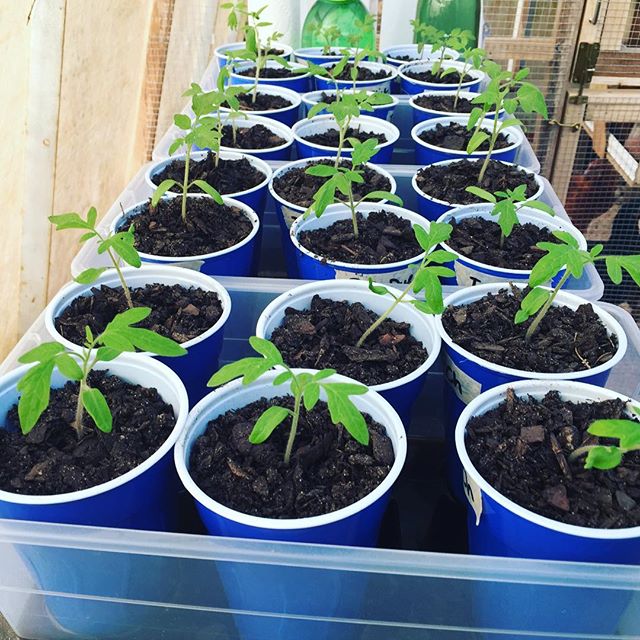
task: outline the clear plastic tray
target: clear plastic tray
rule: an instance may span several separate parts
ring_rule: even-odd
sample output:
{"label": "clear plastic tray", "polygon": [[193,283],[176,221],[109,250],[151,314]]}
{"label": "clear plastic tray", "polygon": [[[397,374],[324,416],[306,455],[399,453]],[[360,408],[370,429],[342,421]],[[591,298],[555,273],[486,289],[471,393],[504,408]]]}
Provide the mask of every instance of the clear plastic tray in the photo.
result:
{"label": "clear plastic tray", "polygon": [[[482,638],[640,638],[640,568],[473,557],[464,555],[464,515],[461,507],[448,500],[442,477],[442,416],[432,410],[440,405],[443,381],[441,369],[431,376],[418,404],[410,430],[410,456],[393,494],[377,550],[215,538],[198,535],[197,521],[185,516],[185,533],[166,534],[7,521],[0,520],[0,610],[19,636],[40,640],[72,638],[199,639],[288,640],[350,638],[362,640],[459,640]],[[283,279],[220,278],[232,296],[233,311],[226,329],[222,360],[229,361],[248,353],[247,336],[251,334],[258,315],[269,301],[295,284]],[[217,573],[224,570],[287,573],[283,598],[299,590],[309,590],[309,606],[286,612],[279,608],[250,607],[239,610],[229,604]],[[561,608],[552,615],[540,617],[530,603],[561,597],[577,603],[588,597],[597,607],[599,596],[614,591],[628,604],[614,636],[582,628],[580,633],[565,632],[581,609]],[[622,324],[629,337],[629,351],[610,377],[609,387],[637,398],[640,379],[640,331],[630,315],[616,306],[603,304]],[[322,589],[353,589],[355,584],[366,595],[351,614],[338,616],[328,610],[319,615],[310,607]],[[298,633],[237,635],[235,625],[240,620],[264,620],[270,630],[275,617],[284,624],[295,622]],[[489,624],[478,613],[478,601],[509,602],[509,617],[502,622]],[[56,578],[55,588],[44,588],[36,579],[27,559],[36,556]],[[94,620],[97,628],[88,636],[61,630],[51,611],[74,611],[64,622],[67,630]],[[158,589],[155,583],[158,573],[169,588]],[[117,635],[108,624],[117,618],[119,622]],[[14,365],[17,350],[2,368]]]}

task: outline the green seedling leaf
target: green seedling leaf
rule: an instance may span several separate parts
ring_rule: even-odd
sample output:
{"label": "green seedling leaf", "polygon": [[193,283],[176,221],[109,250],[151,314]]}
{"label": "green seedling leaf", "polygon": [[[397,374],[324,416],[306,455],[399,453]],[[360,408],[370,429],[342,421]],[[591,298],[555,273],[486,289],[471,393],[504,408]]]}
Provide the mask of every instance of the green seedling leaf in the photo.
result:
{"label": "green seedling leaf", "polygon": [[22,433],[26,435],[33,429],[42,414],[49,404],[51,378],[55,364],[53,359],[49,359],[32,367],[21,379],[17,385],[17,390],[21,393],[18,404],[19,421]]}
{"label": "green seedling leaf", "polygon": [[89,268],[82,272],[76,277],[74,279],[76,283],[83,284],[89,284],[93,282],[103,273],[108,269],[104,267],[102,268]]}
{"label": "green seedling leaf", "polygon": [[49,343],[44,343],[30,350],[18,358],[18,361],[23,364],[27,364],[37,362],[44,362],[53,358],[58,354],[64,352],[64,347],[60,344],[56,342],[47,342]]}
{"label": "green seedling leaf", "polygon": [[621,450],[615,447],[599,446],[595,446],[589,450],[585,462],[585,469],[589,469],[594,468],[602,470],[608,470],[616,467],[621,463],[623,454]]}
{"label": "green seedling leaf", "polygon": [[249,441],[253,444],[260,444],[266,441],[277,427],[289,416],[291,412],[285,408],[277,406],[271,406],[257,420],[249,437]]}
{"label": "green seedling leaf", "polygon": [[522,301],[520,309],[516,314],[514,322],[516,324],[520,324],[524,322],[539,311],[549,299],[551,292],[545,289],[535,288],[528,293]]}
{"label": "green seedling leaf", "polygon": [[194,180],[192,184],[198,187],[213,199],[215,203],[219,205],[223,205],[224,203],[223,199],[219,192],[205,181],[197,179],[199,180]]}
{"label": "green seedling leaf", "polygon": [[320,396],[320,385],[317,381],[312,381],[307,384],[304,388],[303,395],[303,403],[305,408],[308,412],[313,410],[319,400]]}
{"label": "green seedling leaf", "polygon": [[96,425],[102,432],[109,433],[112,431],[113,422],[112,421],[112,415],[105,398],[101,391],[95,388],[85,388],[82,393],[81,397],[83,406],[94,421]]}
{"label": "green seedling leaf", "polygon": [[593,422],[588,429],[588,433],[600,437],[619,439],[619,447],[625,450],[629,450],[640,447],[640,424],[634,420],[624,419],[601,419]]}
{"label": "green seedling leaf", "polygon": [[80,381],[83,377],[83,371],[74,357],[67,353],[59,353],[55,358],[55,364],[60,372],[66,377],[71,380]]}
{"label": "green seedling leaf", "polygon": [[189,130],[192,125],[191,119],[187,115],[179,113],[174,115],[174,124],[179,128],[183,130]]}
{"label": "green seedling leaf", "polygon": [[369,290],[378,295],[386,295],[390,293],[386,287],[379,285],[374,284],[373,279],[369,276],[368,282],[368,286]]}
{"label": "green seedling leaf", "polygon": [[365,419],[349,397],[350,395],[363,394],[369,391],[364,386],[346,383],[325,383],[323,388],[327,396],[327,402],[331,418],[334,424],[342,424],[351,436],[362,445],[366,446],[369,442],[369,434]]}
{"label": "green seedling leaf", "polygon": [[337,174],[338,170],[332,165],[327,165],[319,164],[308,167],[305,171],[307,174],[318,177],[331,177]]}
{"label": "green seedling leaf", "polygon": [[640,287],[640,255],[624,255],[620,256],[606,256],[605,261],[608,274],[614,284],[620,284],[622,281],[622,271],[626,271],[636,284]]}
{"label": "green seedling leaf", "polygon": [[374,192],[367,193],[364,197],[364,199],[371,200],[386,200],[395,204],[399,206],[403,206],[403,200],[397,195],[389,192],[383,191],[372,191]]}
{"label": "green seedling leaf", "polygon": [[468,186],[465,190],[470,193],[477,196],[481,199],[491,203],[496,203],[497,201],[496,197],[492,194],[484,189],[476,186]]}
{"label": "green seedling leaf", "polygon": [[177,185],[177,181],[170,179],[166,179],[160,183],[154,192],[151,199],[151,207],[156,208],[160,200],[171,188]]}
{"label": "green seedling leaf", "polygon": [[283,364],[283,358],[280,352],[274,344],[267,340],[256,336],[249,337],[249,342],[252,348],[266,359],[273,366]]}
{"label": "green seedling leaf", "polygon": [[473,134],[469,141],[467,145],[466,152],[470,154],[474,153],[484,142],[488,141],[490,137],[488,133],[482,129],[477,129]]}

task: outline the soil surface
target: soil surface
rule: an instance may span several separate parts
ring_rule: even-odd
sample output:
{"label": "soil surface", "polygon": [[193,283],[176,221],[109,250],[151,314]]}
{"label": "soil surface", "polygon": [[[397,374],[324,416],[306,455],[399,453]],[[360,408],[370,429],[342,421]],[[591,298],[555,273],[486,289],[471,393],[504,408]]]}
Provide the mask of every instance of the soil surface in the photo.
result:
{"label": "soil surface", "polygon": [[624,402],[617,400],[575,403],[563,401],[557,391],[550,392],[541,400],[525,397],[519,398],[511,391],[506,401],[494,409],[470,421],[466,441],[470,458],[481,475],[498,491],[519,505],[543,516],[571,525],[609,529],[640,526],[640,452],[627,453],[618,467],[608,471],[584,468],[584,456],[574,461],[569,460],[571,453],[579,446],[597,444],[617,444],[616,440],[592,436],[586,432],[590,424],[597,419],[626,419]]}
{"label": "soil surface", "polygon": [[468,99],[463,97],[459,97],[454,109],[455,95],[421,95],[414,99],[415,104],[421,107],[435,111],[451,113],[470,113],[475,105]]}
{"label": "soil surface", "polygon": [[618,349],[616,337],[610,336],[590,304],[581,305],[575,311],[563,306],[552,306],[529,343],[525,342],[525,333],[534,318],[516,326],[513,321],[521,300],[527,292],[514,287],[510,290],[505,288],[496,294],[489,294],[478,300],[467,305],[448,307],[442,316],[443,326],[455,343],[481,358],[493,363],[520,370],[547,373],[560,373],[586,370],[602,364],[610,360]]}
{"label": "soil surface", "polygon": [[480,198],[466,191],[467,186],[479,186],[492,193],[502,190],[513,189],[523,184],[527,185],[526,196],[530,199],[538,190],[538,186],[533,175],[511,164],[504,164],[498,161],[490,160],[481,184],[477,184],[483,160],[466,160],[466,159],[444,165],[429,165],[419,170],[416,179],[418,187],[426,194],[437,199],[457,204],[473,204],[483,202]]}
{"label": "soil surface", "polygon": [[[470,140],[474,133],[474,130],[469,131],[464,124],[453,122],[447,125],[437,124],[434,128],[423,131],[418,137],[423,141],[429,144],[442,148],[460,151],[465,151]],[[512,143],[505,134],[499,133],[493,150],[499,150],[507,147]],[[485,140],[474,152],[484,151],[488,151],[490,146],[489,140]],[[489,130],[483,129],[486,133],[490,134]]]}
{"label": "soil surface", "polygon": [[418,58],[407,54],[405,55],[400,55],[388,56],[388,58],[406,63],[407,62],[412,62],[420,60],[422,58]]}
{"label": "soil surface", "polygon": [[[293,68],[288,70],[286,67],[266,67],[260,70],[259,78],[277,79],[290,78],[297,76],[302,75],[299,71],[296,73]],[[254,78],[256,67],[255,66],[242,70],[237,70],[236,73],[241,76]]]}
{"label": "soil surface", "polygon": [[184,224],[181,217],[181,197],[173,197],[160,200],[156,208],[152,209],[149,203],[143,212],[131,219],[134,225],[135,246],[141,252],[153,255],[178,257],[202,255],[222,250],[238,244],[252,232],[252,223],[242,210],[224,205],[218,205],[210,198],[187,198],[187,220]]}
{"label": "soil surface", "polygon": [[[300,136],[307,142],[328,147],[338,148],[340,140],[338,129],[328,129],[327,131],[311,135],[306,135]],[[385,134],[379,133],[368,132],[359,128],[348,127],[346,138],[356,138],[359,142],[364,142],[369,139],[373,138],[377,139],[380,144],[387,142],[387,138]]]}
{"label": "soil surface", "polygon": [[[202,334],[215,324],[222,314],[222,305],[217,293],[193,287],[189,288],[179,285],[167,285],[155,283],[130,290],[134,306],[150,307],[152,311],[148,317],[136,326],[146,328],[180,343],[186,342]],[[81,296],[74,299],[55,320],[55,326],[62,336],[76,344],[81,345],[85,342],[85,327],[89,326],[95,336],[100,334],[117,314],[129,309],[122,288],[103,285],[91,289],[91,295]]]}
{"label": "soil surface", "polygon": [[[329,160],[313,161],[303,167],[296,167],[275,178],[273,184],[275,192],[282,198],[289,202],[305,208],[313,204],[313,197],[318,190],[329,178],[314,176],[305,173],[308,168],[319,164],[332,165],[333,161]],[[353,185],[354,196],[359,199],[368,193],[380,190],[390,192],[391,186],[389,179],[369,166],[365,166],[363,170],[364,183]],[[350,161],[344,160],[340,162],[342,167],[351,167]],[[342,195],[336,192],[336,198],[343,199]]]}
{"label": "soil surface", "polygon": [[221,142],[222,146],[238,149],[267,149],[283,145],[286,141],[264,125],[259,124],[248,127],[236,127],[236,135],[234,140],[232,124],[223,126],[223,136]]}
{"label": "soil surface", "polygon": [[357,213],[358,239],[354,236],[352,218],[336,222],[325,228],[302,232],[299,239],[304,247],[325,258],[356,264],[387,264],[412,258],[424,253],[417,241],[410,222],[390,212],[381,210],[370,212],[366,218],[361,214]]}
{"label": "soil surface", "polygon": [[[361,66],[357,66],[357,81],[366,81],[381,80],[390,77],[391,74],[386,70],[382,69],[375,71],[367,67]],[[335,79],[342,80],[352,81],[352,77],[351,74],[353,66],[352,64],[347,64],[343,70]],[[334,65],[328,69],[330,73],[333,71],[336,65]]]}
{"label": "soil surface", "polygon": [[[441,84],[459,85],[461,74],[456,71],[444,76],[432,73],[430,70],[424,71],[414,71],[408,70],[403,72],[405,76],[417,81],[421,82]],[[469,74],[465,74],[463,82],[470,82],[475,79]],[[446,65],[444,65],[442,70],[446,69]]]}
{"label": "soil surface", "polygon": [[302,410],[290,464],[285,465],[283,460],[291,419],[287,418],[262,445],[253,445],[247,440],[257,419],[270,406],[283,406],[293,409],[292,397],[279,397],[267,401],[263,399],[222,415],[210,422],[204,435],[197,439],[192,450],[189,467],[195,482],[211,498],[233,509],[250,515],[273,518],[301,518],[329,513],[352,504],[373,491],[389,473],[394,460],[393,448],[384,428],[365,414],[370,433],[370,444],[365,447],[352,438],[343,427],[332,424],[326,403],[320,401],[310,415]]}
{"label": "soil surface", "polygon": [[400,378],[414,371],[428,359],[428,353],[422,344],[410,334],[411,327],[406,323],[387,319],[369,336],[361,348],[355,346],[362,335],[379,316],[361,304],[325,299],[315,295],[308,309],[298,310],[287,307],[282,324],[272,332],[271,339],[281,352],[288,366],[314,369],[333,368],[341,374],[351,377],[368,385],[383,384]]}
{"label": "soil surface", "polygon": [[[237,98],[240,104],[239,108],[243,111],[265,111],[283,109],[291,106],[292,102],[284,97],[276,95],[262,93],[258,92],[255,103],[252,99],[253,95],[251,91],[250,92],[237,95]],[[224,104],[228,107],[230,105]]]}
{"label": "soil surface", "polygon": [[[217,168],[215,164],[215,156],[212,152],[208,152],[206,157],[201,160],[191,160],[189,167],[189,181],[203,180],[212,186],[222,195],[238,193],[255,187],[265,180],[266,176],[263,172],[256,168],[245,158],[237,160],[228,160],[220,159]],[[179,185],[183,183],[185,165],[184,160],[174,160],[169,163],[158,173],[151,178],[156,185],[167,179],[172,179],[177,181]],[[192,185],[189,189],[189,193],[203,193],[199,187]],[[180,187],[175,185],[174,190],[179,191]]]}
{"label": "soil surface", "polygon": [[510,235],[504,239],[503,247],[500,245],[501,235],[501,230],[497,222],[477,217],[469,217],[458,222],[451,220],[453,229],[451,237],[447,244],[457,252],[467,257],[488,265],[512,269],[532,269],[544,252],[536,247],[537,242],[558,242],[549,229],[537,226],[531,223],[519,224],[515,225]]}
{"label": "soil surface", "polygon": [[79,441],[73,426],[79,384],[69,381],[63,388],[52,390],[50,404],[34,428],[26,437],[20,432],[16,404],[8,413],[5,428],[0,428],[0,489],[10,492],[29,495],[54,495],[86,489],[119,477],[142,463],[157,451],[165,441],[176,424],[173,408],[164,402],[156,390],[134,385],[101,371],[90,374],[89,384],[105,395],[113,417],[113,430],[109,435],[99,431],[86,412],[83,419],[84,433]]}

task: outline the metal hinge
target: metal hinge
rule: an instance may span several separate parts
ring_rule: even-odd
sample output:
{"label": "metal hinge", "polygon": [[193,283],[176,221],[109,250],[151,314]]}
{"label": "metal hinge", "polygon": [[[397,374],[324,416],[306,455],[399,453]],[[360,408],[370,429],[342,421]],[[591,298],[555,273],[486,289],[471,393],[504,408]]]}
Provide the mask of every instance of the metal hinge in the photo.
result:
{"label": "metal hinge", "polygon": [[590,43],[582,42],[579,45],[572,74],[572,82],[579,84],[579,88],[578,95],[571,98],[571,102],[579,104],[587,101],[586,97],[582,95],[585,87],[591,82],[595,71],[596,65],[600,50],[600,43]]}

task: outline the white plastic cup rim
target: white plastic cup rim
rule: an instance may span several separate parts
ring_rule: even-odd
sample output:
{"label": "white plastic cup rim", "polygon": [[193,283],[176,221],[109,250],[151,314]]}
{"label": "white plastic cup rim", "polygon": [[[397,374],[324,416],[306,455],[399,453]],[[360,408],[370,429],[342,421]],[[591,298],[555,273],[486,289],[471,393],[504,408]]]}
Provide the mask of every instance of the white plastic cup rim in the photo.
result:
{"label": "white plastic cup rim", "polygon": [[[407,64],[408,62],[431,61],[437,61],[440,49],[434,52],[432,45],[424,44],[422,54],[420,58],[412,61],[407,61],[396,58],[397,55],[403,56],[405,55],[418,56],[418,44],[413,43],[411,44],[403,44],[391,46],[383,50],[383,53],[389,61],[390,60],[399,65]],[[452,48],[445,48],[445,61],[454,61],[459,58],[459,52]]]}
{"label": "white plastic cup rim", "polygon": [[[544,191],[544,184],[540,176],[529,169],[517,164],[496,159],[496,161],[506,165],[512,166],[525,172],[529,175],[533,177],[539,189],[526,201],[539,199]],[[458,208],[463,205],[442,200],[429,195],[421,190],[417,183],[417,179],[418,171],[412,176],[412,187],[418,196],[449,208]],[[480,158],[471,157],[467,158],[456,158],[440,161],[426,166],[439,166],[461,161],[466,159],[473,162],[483,160]]]}
{"label": "white plastic cup rim", "polygon": [[[493,363],[483,359],[461,347],[453,341],[444,328],[441,316],[435,316],[436,326],[443,342],[451,349],[473,363],[492,371],[510,376],[545,381],[578,381],[582,378],[594,376],[611,369],[620,362],[626,353],[628,342],[626,335],[622,327],[614,317],[595,303],[584,299],[576,295],[560,290],[554,302],[555,306],[561,305],[574,309],[583,304],[589,304],[610,333],[615,335],[618,341],[618,347],[616,352],[610,360],[590,369],[571,372],[547,373],[520,370]],[[504,283],[489,283],[461,289],[449,295],[444,301],[445,308],[456,305],[468,304],[481,298],[488,294],[493,294],[510,286],[514,286],[522,289],[526,287],[527,283],[508,285]]]}
{"label": "white plastic cup rim", "polygon": [[[293,50],[294,56],[300,59],[307,60],[312,58],[317,59],[323,59],[329,62],[334,62],[342,59],[343,55],[339,53],[333,54],[322,54],[324,47],[304,47]],[[344,47],[336,46],[331,49],[338,50],[349,49],[349,47]]]}
{"label": "white plastic cup rim", "polygon": [[[334,89],[327,89],[325,90],[317,90],[306,93],[302,95],[302,100],[307,106],[311,107],[319,103],[322,94],[329,95],[335,94],[338,91]],[[374,111],[379,110],[395,108],[399,103],[399,99],[397,97],[390,94],[386,94],[391,98],[391,103],[380,105],[373,105]],[[373,89],[366,92],[371,95],[376,93]],[[353,93],[353,91],[346,90],[345,93]],[[365,111],[363,115],[370,113]]]}
{"label": "white plastic cup rim", "polygon": [[[325,526],[349,518],[364,510],[380,499],[392,487],[399,475],[406,459],[407,448],[406,435],[400,418],[391,405],[377,393],[371,390],[365,394],[353,397],[354,403],[376,421],[385,426],[394,446],[395,459],[389,473],[375,489],[351,505],[323,515],[301,518],[275,519],[249,515],[230,508],[214,500],[201,490],[190,475],[186,458],[187,441],[192,439],[192,434],[204,432],[209,421],[236,406],[233,402],[219,409],[216,405],[225,404],[225,399],[232,398],[237,390],[255,388],[255,399],[261,399],[260,388],[272,388],[271,381],[280,371],[268,373],[250,386],[243,386],[241,380],[235,380],[219,388],[206,396],[191,410],[187,424],[175,446],[174,453],[175,465],[179,476],[187,491],[204,507],[222,517],[248,527],[275,530],[288,530],[307,529]],[[358,381],[337,374],[328,379],[353,383]],[[282,395],[288,392],[289,384],[285,383],[279,387]],[[212,407],[216,407],[210,414],[208,410]],[[312,370],[295,369],[299,372]],[[206,421],[205,425],[201,428],[202,421]]]}
{"label": "white plastic cup rim", "polygon": [[[160,448],[139,465],[122,475],[107,482],[85,489],[69,493],[50,495],[30,495],[16,494],[0,490],[0,500],[8,503],[35,506],[45,506],[69,503],[89,499],[116,489],[146,472],[167,454],[174,446],[184,428],[187,419],[189,402],[186,390],[178,375],[166,365],[154,359],[143,355],[123,354],[116,361],[96,363],[96,370],[109,370],[114,374],[126,380],[131,378],[126,372],[134,369],[133,383],[149,387],[154,382],[149,378],[163,379],[169,382],[175,394],[175,398],[171,400],[163,397],[163,401],[173,405],[176,416],[176,424],[171,432]],[[2,385],[15,385],[32,365],[23,365],[2,377]]]}
{"label": "white plastic cup rim", "polygon": [[548,391],[557,390],[565,400],[577,402],[617,399],[638,404],[622,394],[607,389],[576,381],[558,380],[551,381],[541,380],[522,380],[501,385],[482,393],[466,406],[457,423],[455,434],[455,442],[458,455],[466,472],[485,494],[506,509],[525,520],[537,525],[560,533],[585,538],[608,540],[619,540],[640,537],[640,527],[633,527],[617,529],[600,529],[567,524],[537,514],[515,503],[496,490],[492,485],[483,478],[470,460],[465,444],[466,427],[471,418],[484,413],[500,404],[505,397],[508,389],[513,389],[516,395],[530,395],[540,400]]}
{"label": "white plastic cup rim", "polygon": [[[230,76],[234,78],[242,80],[242,84],[246,84],[248,80],[250,83],[252,78],[241,74],[237,71],[255,67],[255,63],[250,61],[251,62],[238,62],[232,65],[233,67],[230,71]],[[311,74],[308,71],[304,73],[295,74],[289,77],[265,79],[267,78],[259,78],[258,80],[264,83],[268,80],[268,83],[279,85],[310,77]],[[306,68],[306,65],[298,63],[290,62],[288,66],[292,69],[302,69]],[[267,63],[267,67],[275,68],[279,68],[282,66],[276,61],[270,59]]]}
{"label": "white plastic cup rim", "polygon": [[[230,43],[218,46],[214,51],[215,57],[229,60],[228,52],[244,49],[246,45],[245,41]],[[285,57],[292,55],[294,49],[290,46],[282,43],[276,43],[275,48],[283,50],[281,57]]]}
{"label": "white plastic cup rim", "polygon": [[[253,116],[262,116],[265,114],[275,114],[295,109],[300,106],[302,100],[300,94],[297,92],[285,87],[281,87],[271,84],[263,84],[257,83],[257,91],[259,94],[280,96],[291,101],[291,105],[277,109],[246,111],[247,114]],[[247,78],[247,82],[235,86],[241,86],[254,87],[249,78]],[[227,107],[222,107],[220,111],[227,112],[231,110]]]}
{"label": "white plastic cup rim", "polygon": [[[449,112],[435,110],[420,106],[416,103],[416,99],[425,96],[442,96],[451,95],[455,96],[458,92],[455,90],[440,91],[432,90],[426,90],[421,93],[410,96],[409,102],[412,109],[421,112],[431,114],[438,114],[442,117],[447,117],[453,115]],[[466,91],[460,91],[459,96],[471,100],[480,95],[478,92]],[[487,114],[488,115],[495,115],[497,113],[494,111]],[[501,116],[505,113],[503,108],[499,114]]]}
{"label": "white plastic cup rim", "polygon": [[[569,232],[578,242],[580,249],[587,250],[587,241],[581,232],[568,221],[556,216],[552,217],[545,213],[529,207],[525,204],[518,209],[518,215],[522,224],[529,222],[540,227],[545,227],[552,231],[559,230]],[[490,203],[480,203],[461,206],[446,212],[437,219],[437,223],[449,223],[452,219],[457,221],[467,218],[479,217],[488,220],[497,220],[491,213],[494,205]],[[519,276],[523,277],[530,273],[531,269],[512,269],[483,263],[461,254],[445,242],[441,242],[443,249],[455,254],[467,264],[484,269],[490,269],[502,272],[506,276]]]}
{"label": "white plastic cup rim", "polygon": [[[270,302],[258,318],[256,329],[256,336],[269,339],[271,335],[267,336],[268,323],[270,319],[279,315],[280,309],[284,308],[297,298],[301,296],[317,294],[335,300],[343,299],[355,290],[360,289],[361,293],[375,301],[381,297],[369,291],[367,282],[359,280],[326,280],[316,281],[298,286],[282,294]],[[398,379],[375,385],[370,385],[370,389],[379,393],[403,386],[418,378],[434,366],[439,357],[441,346],[441,339],[435,327],[432,316],[428,316],[408,305],[406,309],[415,316],[412,326],[417,330],[420,326],[431,339],[431,344],[425,344],[420,335],[414,335],[418,341],[422,341],[425,347],[429,351],[427,360],[412,372]],[[383,285],[395,295],[399,296],[402,292],[391,285]],[[409,294],[406,299],[414,299]],[[393,312],[390,317],[394,318]]]}
{"label": "white plastic cup rim", "polygon": [[[274,184],[275,179],[285,174],[291,170],[308,165],[317,163],[318,161],[327,160],[335,161],[335,156],[323,156],[321,157],[316,157],[300,159],[283,165],[275,171],[269,185],[269,191],[271,195],[280,205],[299,212],[304,212],[307,208],[288,201],[283,198],[275,191]],[[390,184],[389,193],[395,193],[398,185],[392,175],[381,167],[372,163],[366,163],[365,166],[373,170],[387,178]],[[380,204],[387,201],[381,201]]]}
{"label": "white plastic cup rim", "polygon": [[[260,124],[264,126],[277,135],[286,141],[282,144],[272,147],[257,149],[242,149],[240,153],[252,154],[261,153],[273,153],[287,148],[293,145],[294,140],[291,128],[282,123],[269,118],[252,114],[246,111],[246,117],[230,118],[227,112],[222,115],[221,119],[226,125],[228,121],[236,124],[237,128],[246,128]],[[221,150],[235,152],[239,150],[234,148],[221,146]]]}
{"label": "white plastic cup rim", "polygon": [[[363,67],[375,72],[380,71],[385,71],[388,76],[373,80],[359,80],[355,81],[357,87],[361,87],[375,86],[392,81],[398,76],[398,69],[394,66],[382,63],[366,61],[361,61],[357,67]],[[353,85],[354,80],[336,80],[327,76],[316,76],[317,78],[339,85]],[[335,60],[318,65],[328,69],[336,64]]]}
{"label": "white plastic cup rim", "polygon": [[[429,71],[438,60],[426,60],[408,62],[402,65],[398,69],[398,76],[404,80],[411,83],[430,88],[439,88],[450,87],[456,90],[459,84],[455,82],[449,83],[437,83],[421,81],[406,75],[407,71],[415,70],[419,71]],[[460,85],[463,89],[485,79],[485,72],[475,69],[466,69],[466,74],[472,77],[472,80],[464,82]],[[466,66],[464,63],[445,59],[444,65],[448,68],[453,67],[460,71],[464,70]]]}

